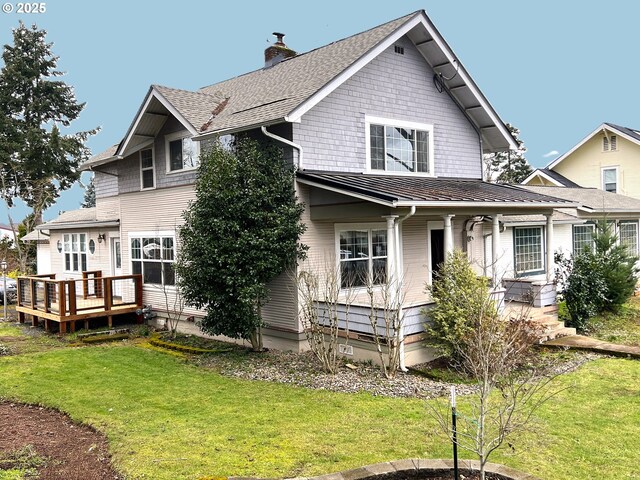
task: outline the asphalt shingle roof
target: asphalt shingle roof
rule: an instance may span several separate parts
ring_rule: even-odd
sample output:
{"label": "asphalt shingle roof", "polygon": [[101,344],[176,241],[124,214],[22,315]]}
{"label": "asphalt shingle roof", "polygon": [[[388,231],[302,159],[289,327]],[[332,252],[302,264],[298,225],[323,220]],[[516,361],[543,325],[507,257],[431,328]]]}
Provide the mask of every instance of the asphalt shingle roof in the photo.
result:
{"label": "asphalt shingle roof", "polygon": [[567,187],[580,188],[580,185],[572,181],[560,174],[550,169],[546,168],[542,168],[537,170],[539,170],[563,185],[563,186]]}
{"label": "asphalt shingle roof", "polygon": [[605,122],[605,125],[607,125],[624,133],[633,138],[639,142],[640,142],[640,133],[636,130],[626,127],[621,126],[611,123]]}
{"label": "asphalt shingle roof", "polygon": [[505,202],[512,202],[544,205],[548,203],[571,203],[571,202],[539,193],[528,191],[515,186],[494,184],[475,179],[442,178],[403,176],[371,175],[357,174],[316,172],[302,171],[297,174],[299,178],[305,180],[355,193],[366,195],[390,202],[470,202],[486,204]]}
{"label": "asphalt shingle roof", "polygon": [[531,192],[560,198],[583,205],[592,209],[597,212],[640,212],[640,199],[638,199],[593,188],[575,188],[563,187],[541,186],[523,186],[521,187]]}

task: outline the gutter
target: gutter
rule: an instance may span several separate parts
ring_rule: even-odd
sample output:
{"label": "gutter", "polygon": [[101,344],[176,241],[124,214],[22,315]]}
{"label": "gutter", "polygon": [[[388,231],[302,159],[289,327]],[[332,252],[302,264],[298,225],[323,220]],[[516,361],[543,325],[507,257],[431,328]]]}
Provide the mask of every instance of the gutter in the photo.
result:
{"label": "gutter", "polygon": [[105,221],[87,221],[75,222],[53,223],[48,223],[42,224],[35,229],[39,230],[45,229],[50,230],[57,230],[72,229],[85,228],[108,227],[119,227],[119,220],[109,220]]}
{"label": "gutter", "polygon": [[276,135],[272,133],[267,130],[266,126],[261,126],[261,130],[264,135],[277,141],[285,144],[292,147],[298,151],[298,159],[297,164],[294,159],[294,165],[298,170],[302,168],[303,162],[303,150],[302,146],[291,141],[287,139]]}

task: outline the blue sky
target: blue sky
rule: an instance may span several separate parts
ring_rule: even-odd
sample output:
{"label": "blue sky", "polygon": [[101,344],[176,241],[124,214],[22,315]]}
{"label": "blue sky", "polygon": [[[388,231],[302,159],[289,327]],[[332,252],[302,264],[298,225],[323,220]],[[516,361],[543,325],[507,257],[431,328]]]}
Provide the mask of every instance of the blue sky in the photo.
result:
{"label": "blue sky", "polygon": [[[301,53],[420,9],[425,10],[504,121],[517,126],[528,149],[527,159],[533,166],[543,166],[567,150],[604,121],[640,129],[640,97],[637,93],[638,65],[635,52],[640,2],[629,1],[495,1],[387,0],[306,2],[297,0],[219,2],[203,0],[114,0],[99,2],[47,0],[45,14],[0,13],[0,44],[12,42],[11,30],[21,20],[45,29],[62,70],[66,71],[65,82],[74,86],[79,100],[88,103],[80,118],[72,125],[75,131],[101,126],[102,131],[87,143],[95,154],[121,139],[151,83],[191,90],[252,70],[262,66],[263,52],[275,31],[285,32],[287,45]],[[79,208],[83,190],[76,186],[45,214],[45,220],[55,217],[59,211]],[[19,221],[25,214],[26,209],[15,209],[12,216]],[[0,207],[0,224],[7,221],[5,210]],[[18,2],[0,0],[16,8]]]}

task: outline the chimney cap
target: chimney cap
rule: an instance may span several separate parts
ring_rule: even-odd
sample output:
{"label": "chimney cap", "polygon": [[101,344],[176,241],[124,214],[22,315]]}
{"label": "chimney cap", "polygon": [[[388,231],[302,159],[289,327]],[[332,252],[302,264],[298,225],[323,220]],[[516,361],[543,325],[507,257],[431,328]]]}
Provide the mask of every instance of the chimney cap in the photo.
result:
{"label": "chimney cap", "polygon": [[271,33],[277,38],[276,45],[280,45],[284,46],[285,45],[283,41],[283,39],[285,35],[284,33],[275,32]]}

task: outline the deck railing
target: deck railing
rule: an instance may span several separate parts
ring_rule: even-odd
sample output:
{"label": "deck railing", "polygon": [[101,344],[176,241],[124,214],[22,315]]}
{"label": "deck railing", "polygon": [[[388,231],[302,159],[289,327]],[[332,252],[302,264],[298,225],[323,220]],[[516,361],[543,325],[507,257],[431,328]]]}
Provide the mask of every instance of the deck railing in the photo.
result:
{"label": "deck railing", "polygon": [[18,292],[18,307],[31,310],[36,314],[40,312],[57,315],[61,320],[65,317],[73,317],[90,311],[97,312],[102,311],[109,312],[120,307],[132,306],[142,306],[142,278],[141,274],[101,277],[99,272],[83,272],[83,279],[56,279],[54,274],[19,277],[17,282]]}

